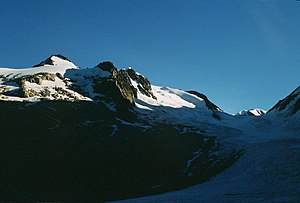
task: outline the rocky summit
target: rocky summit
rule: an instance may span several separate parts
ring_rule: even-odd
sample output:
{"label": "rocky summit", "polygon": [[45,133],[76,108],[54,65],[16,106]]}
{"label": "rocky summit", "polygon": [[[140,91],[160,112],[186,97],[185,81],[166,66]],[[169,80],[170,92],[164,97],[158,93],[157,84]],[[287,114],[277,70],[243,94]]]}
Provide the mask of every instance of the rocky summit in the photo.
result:
{"label": "rocky summit", "polygon": [[299,197],[299,155],[300,113],[299,109],[300,87],[281,100],[267,112],[257,109],[248,110],[236,115],[228,114],[198,91],[186,91],[170,87],[153,85],[148,78],[131,68],[117,68],[111,61],[104,61],[93,67],[82,69],[63,55],[56,54],[30,68],[0,68],[0,148],[1,152],[0,179],[0,200],[4,202],[9,201],[69,201],[102,202],[129,199],[128,202],[198,202],[208,202],[214,199],[232,202],[249,201],[272,201],[275,195],[279,201],[296,202]]}

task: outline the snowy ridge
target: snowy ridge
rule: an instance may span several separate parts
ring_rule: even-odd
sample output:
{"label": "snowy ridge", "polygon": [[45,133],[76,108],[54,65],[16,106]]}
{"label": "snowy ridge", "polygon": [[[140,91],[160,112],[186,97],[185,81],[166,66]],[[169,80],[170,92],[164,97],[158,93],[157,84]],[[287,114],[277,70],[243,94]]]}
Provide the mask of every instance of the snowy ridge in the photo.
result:
{"label": "snowy ridge", "polygon": [[35,74],[43,72],[52,73],[59,73],[63,75],[65,74],[68,69],[80,69],[72,63],[59,63],[59,61],[58,60],[56,65],[48,65],[30,68],[17,69],[13,68],[0,68],[0,75],[2,76],[1,79],[3,82],[3,78],[8,79],[6,80],[18,78],[22,76],[34,75]]}
{"label": "snowy ridge", "polygon": [[[217,119],[221,119],[222,116],[231,116],[225,112],[209,101],[205,95],[203,95],[206,99],[206,101],[200,97],[195,94],[193,90],[192,93],[177,89],[164,86],[151,85],[151,91],[153,95],[147,95],[138,87],[141,85],[138,81],[131,78],[132,85],[136,88],[137,92],[137,98],[135,98],[136,110],[146,117],[151,117],[156,121],[160,120],[161,121],[166,120],[170,121],[174,123],[183,124],[189,124],[193,125],[194,121],[214,123],[212,124],[218,123]],[[216,109],[211,109],[207,104],[207,101],[211,104]],[[138,76],[145,78],[144,76],[140,74],[135,72]],[[130,67],[129,70],[133,70]]]}
{"label": "snowy ridge", "polygon": [[[113,72],[96,67],[88,69],[81,69],[65,57],[61,55],[53,55],[44,61],[32,68],[15,69],[9,68],[0,68],[0,100],[11,101],[38,101],[42,99],[55,100],[81,100],[92,101],[100,97],[104,98],[106,96],[95,91],[95,87],[100,85],[103,78],[115,77]],[[135,90],[136,94],[134,99],[137,111],[144,115],[149,116],[149,114],[157,119],[164,120],[166,119],[178,123],[182,123],[207,122],[215,124],[225,123],[226,125],[235,126],[231,124],[232,116],[226,113],[221,109],[209,101],[206,96],[195,91],[185,91],[168,87],[151,85],[147,78],[130,68],[121,71],[129,73],[130,79],[130,83]],[[268,118],[287,115],[287,111],[291,113],[299,114],[296,108],[299,108],[300,86],[286,98],[278,102],[268,113]],[[251,109],[239,112],[234,116],[263,116],[266,112],[261,109]],[[108,105],[114,105],[109,102]],[[221,119],[225,119],[220,123]]]}
{"label": "snowy ridge", "polygon": [[[33,68],[17,69],[0,68],[0,99],[8,101],[38,101],[41,99],[55,100],[59,99],[64,100],[81,100],[92,101],[100,97],[106,97],[95,90],[95,86],[100,85],[103,78],[113,77],[113,72],[106,71],[98,67],[87,69],[81,69],[65,57],[61,55],[53,55]],[[201,120],[210,121],[213,114],[218,116],[216,112],[223,112],[218,108],[215,110],[209,109],[205,101],[200,97],[182,90],[166,87],[151,85],[146,77],[129,67],[126,71],[130,76],[131,85],[135,88],[137,93],[135,100],[136,110],[146,114],[148,114],[154,111],[161,119],[171,118],[178,121],[182,119],[186,122],[192,122],[196,118]],[[53,78],[37,82],[33,80],[37,75],[47,73],[54,74]],[[22,87],[26,93],[25,97],[17,94],[21,88],[19,80],[27,77],[34,77],[31,80],[25,81]]]}

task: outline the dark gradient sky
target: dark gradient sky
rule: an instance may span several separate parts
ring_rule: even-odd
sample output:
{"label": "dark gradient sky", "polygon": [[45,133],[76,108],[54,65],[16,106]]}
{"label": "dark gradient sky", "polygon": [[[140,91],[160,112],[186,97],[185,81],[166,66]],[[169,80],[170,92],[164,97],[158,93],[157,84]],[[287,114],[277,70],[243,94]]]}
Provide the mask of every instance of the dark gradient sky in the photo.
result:
{"label": "dark gradient sky", "polygon": [[186,90],[196,90],[205,94],[215,103],[228,112],[235,113],[243,109],[256,108],[269,109],[280,99],[288,94],[300,84],[300,2],[295,0],[265,0],[257,1],[233,0],[227,1],[157,0],[83,0],[0,0],[0,67],[29,67],[43,60],[54,53],[60,53],[67,56],[77,65],[83,67],[93,67],[101,61],[111,60],[118,68],[124,68],[130,66],[148,77],[153,84],[173,87]]}

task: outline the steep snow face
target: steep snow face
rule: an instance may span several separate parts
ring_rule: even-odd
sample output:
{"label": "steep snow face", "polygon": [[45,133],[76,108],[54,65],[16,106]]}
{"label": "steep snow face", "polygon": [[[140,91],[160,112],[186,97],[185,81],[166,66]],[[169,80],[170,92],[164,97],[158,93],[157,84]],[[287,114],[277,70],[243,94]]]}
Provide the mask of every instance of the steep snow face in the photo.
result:
{"label": "steep snow face", "polygon": [[193,91],[187,91],[187,92],[197,96],[198,97],[204,100],[206,104],[207,107],[213,111],[218,111],[223,112],[223,110],[210,101],[205,95],[199,92],[195,91],[191,90]]}
{"label": "steep snow face", "polygon": [[300,105],[300,86],[298,86],[292,93],[285,98],[281,100],[271,108],[268,112],[268,114],[272,115],[276,114],[280,116],[286,116],[295,114],[299,113]]}
{"label": "steep snow face", "polygon": [[33,66],[34,67],[36,67],[48,65],[52,65],[56,66],[54,65],[65,66],[75,66],[68,58],[60,54],[56,54],[58,55],[51,55],[50,57],[38,64]]}
{"label": "steep snow face", "polygon": [[300,86],[293,91],[293,92],[283,99],[281,100],[265,114],[264,118],[269,120],[276,126],[288,131],[299,131],[299,135],[300,133]]}
{"label": "steep snow face", "polygon": [[243,110],[236,114],[234,115],[237,116],[261,116],[265,114],[266,112],[265,110],[259,109],[252,109],[248,110]]}
{"label": "steep snow face", "polygon": [[[208,108],[204,100],[192,94],[186,92],[182,90],[166,87],[151,85],[153,94],[155,98],[150,97],[143,94],[138,90],[136,102],[136,110],[147,117],[151,116],[150,117],[155,120],[167,120],[170,122],[185,124],[192,124],[198,121],[201,122],[218,123],[218,120],[214,119],[213,114],[216,114]],[[226,116],[226,113],[218,112],[219,115]],[[132,85],[136,86],[136,82],[132,81]]]}
{"label": "steep snow face", "polygon": [[151,85],[148,79],[144,76],[139,73],[135,72],[131,67],[127,71],[131,79],[131,83],[136,90],[136,96],[135,101],[136,107],[136,111],[140,113],[153,122],[158,121],[162,121],[167,120],[170,122],[181,124],[186,124],[193,125],[194,122],[207,122],[215,124],[224,117],[230,116],[222,111],[221,109],[209,101],[205,95],[199,93],[194,91],[188,92],[181,90],[164,86]]}
{"label": "steep snow face", "polygon": [[[139,91],[138,91],[136,104],[137,103],[139,107],[143,108],[143,106],[147,106],[151,109],[151,106],[161,106],[175,108],[180,108],[184,107],[191,108],[196,108],[197,103],[200,107],[205,107],[203,100],[198,99],[192,95],[187,94],[183,91],[167,87],[163,87],[152,85],[151,85],[154,96],[158,99],[154,99],[146,96]],[[135,81],[132,81],[132,85],[136,86]],[[144,105],[143,104],[144,101]]]}
{"label": "steep snow face", "polygon": [[51,60],[52,63],[51,64],[47,64],[46,62],[43,63],[42,61],[43,66],[52,65],[57,66],[72,67],[76,67],[73,63],[66,58],[62,57],[59,56],[61,55],[54,55],[50,57],[51,58],[47,60]]}

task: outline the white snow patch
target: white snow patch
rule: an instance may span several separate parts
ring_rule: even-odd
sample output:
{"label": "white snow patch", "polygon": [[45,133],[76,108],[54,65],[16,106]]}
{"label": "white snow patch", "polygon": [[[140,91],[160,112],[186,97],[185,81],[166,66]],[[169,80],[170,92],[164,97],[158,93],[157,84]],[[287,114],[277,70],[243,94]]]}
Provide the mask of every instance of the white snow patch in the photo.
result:
{"label": "white snow patch", "polygon": [[[201,147],[199,150],[193,153],[195,155],[191,158],[193,159],[187,160],[187,163],[185,169],[184,167],[183,173],[187,173],[186,172],[190,167],[193,162],[194,161],[202,155],[200,154],[203,154]],[[189,174],[190,177],[192,174]]]}
{"label": "white snow patch", "polygon": [[138,122],[133,123],[127,122],[119,118],[116,118],[116,120],[118,120],[121,124],[126,125],[138,127],[149,129],[153,127],[152,126],[143,124],[141,123],[136,123]]}
{"label": "white snow patch", "polygon": [[93,124],[102,123],[105,121],[101,120],[87,120],[81,123],[84,125],[88,125]]}

